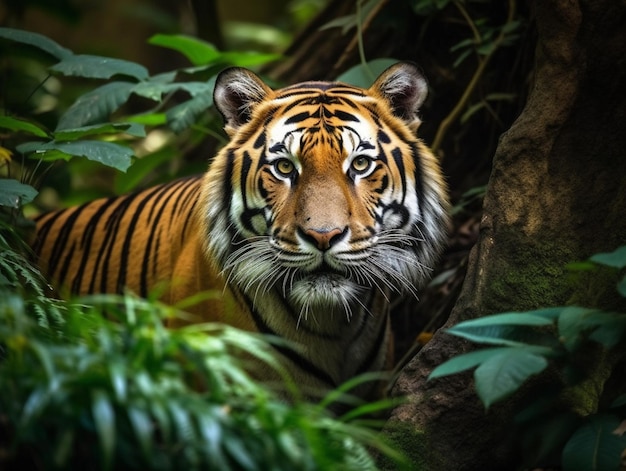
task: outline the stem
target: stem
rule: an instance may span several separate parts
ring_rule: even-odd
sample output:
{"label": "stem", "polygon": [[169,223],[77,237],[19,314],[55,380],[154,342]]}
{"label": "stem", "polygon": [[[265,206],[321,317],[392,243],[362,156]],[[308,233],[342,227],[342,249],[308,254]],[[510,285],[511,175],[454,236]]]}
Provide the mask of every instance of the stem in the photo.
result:
{"label": "stem", "polygon": [[355,47],[359,47],[360,62],[365,63],[365,57],[363,45],[363,32],[368,29],[369,26],[373,20],[389,0],[380,0],[375,7],[374,6],[366,19],[361,24],[360,17],[360,0],[357,0],[357,32],[348,45],[346,49],[334,66],[333,68],[333,72],[336,76],[342,68],[344,64],[350,57]]}
{"label": "stem", "polygon": [[[480,81],[491,58],[502,42],[505,36],[504,30],[501,30],[499,35],[494,42],[494,46],[489,53],[482,58],[478,59],[479,63],[471,79],[459,101],[453,109],[442,121],[438,129],[435,137],[431,146],[434,153],[437,153],[446,134],[449,128],[459,117],[469,101],[472,94],[477,85]],[[512,19],[515,11],[515,0],[508,0],[508,16],[505,24],[509,23]],[[470,17],[469,22],[470,27],[474,31],[474,35],[478,34]],[[465,9],[461,9],[462,14]]]}

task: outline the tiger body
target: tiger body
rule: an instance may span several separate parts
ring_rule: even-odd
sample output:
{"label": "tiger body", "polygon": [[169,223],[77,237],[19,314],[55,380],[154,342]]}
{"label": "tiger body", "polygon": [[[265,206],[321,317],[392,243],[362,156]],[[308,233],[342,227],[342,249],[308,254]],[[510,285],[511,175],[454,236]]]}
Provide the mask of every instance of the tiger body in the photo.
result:
{"label": "tiger body", "polygon": [[73,293],[118,292],[128,288],[145,297],[161,284],[164,302],[175,303],[201,292],[214,289],[221,294],[194,306],[198,321],[221,321],[244,329],[277,335],[298,346],[294,349],[276,346],[297,383],[308,391],[327,390],[360,373],[381,370],[389,366],[390,325],[389,321],[390,299],[413,294],[425,280],[445,240],[448,203],[445,184],[434,156],[415,135],[419,120],[416,113],[425,96],[426,84],[412,64],[399,64],[385,71],[369,90],[332,82],[307,82],[277,90],[270,89],[254,74],[242,68],[228,69],[218,77],[214,97],[231,140],[210,163],[204,176],[184,179],[122,197],[101,200],[39,217],[37,222],[39,238],[34,247],[50,277]]}

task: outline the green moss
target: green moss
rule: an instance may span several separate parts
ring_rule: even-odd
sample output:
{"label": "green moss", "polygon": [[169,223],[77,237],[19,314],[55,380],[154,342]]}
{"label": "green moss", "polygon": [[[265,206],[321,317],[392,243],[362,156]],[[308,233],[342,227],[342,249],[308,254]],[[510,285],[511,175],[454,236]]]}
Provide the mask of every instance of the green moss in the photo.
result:
{"label": "green moss", "polygon": [[[416,471],[424,471],[428,470],[427,463],[432,463],[430,456],[435,448],[428,446],[428,440],[424,432],[413,427],[409,422],[389,421],[385,427],[385,436],[393,448],[403,454],[407,460],[407,470]],[[378,464],[381,470],[398,470],[398,464],[383,457]]]}
{"label": "green moss", "polygon": [[486,285],[485,302],[485,311],[491,313],[515,310],[529,310],[541,307],[564,304],[572,291],[565,274],[565,265],[576,259],[571,248],[552,241],[534,239],[515,232],[499,233],[494,249],[489,261],[490,266],[485,267]]}

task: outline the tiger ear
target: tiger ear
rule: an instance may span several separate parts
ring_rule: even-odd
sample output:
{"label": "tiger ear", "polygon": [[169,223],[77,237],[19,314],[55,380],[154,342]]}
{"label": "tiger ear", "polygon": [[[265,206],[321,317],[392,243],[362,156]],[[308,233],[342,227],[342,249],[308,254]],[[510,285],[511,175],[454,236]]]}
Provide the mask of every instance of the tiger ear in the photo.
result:
{"label": "tiger ear", "polygon": [[369,91],[382,97],[389,103],[394,114],[403,120],[415,131],[421,122],[417,114],[427,95],[428,89],[427,82],[415,64],[408,62],[401,62],[390,67],[384,71],[370,88]]}
{"label": "tiger ear", "polygon": [[252,111],[255,106],[266,98],[268,94],[272,91],[257,75],[246,69],[237,67],[233,67],[223,71],[218,75],[215,86],[213,97],[214,102],[218,110],[222,115],[224,119],[226,132],[231,135],[242,125],[249,121],[252,115]]}

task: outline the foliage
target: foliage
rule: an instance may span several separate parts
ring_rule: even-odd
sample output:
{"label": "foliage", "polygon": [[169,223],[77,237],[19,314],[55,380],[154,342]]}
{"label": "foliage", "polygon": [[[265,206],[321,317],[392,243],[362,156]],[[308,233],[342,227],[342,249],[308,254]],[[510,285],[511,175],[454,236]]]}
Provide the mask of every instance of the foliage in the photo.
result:
{"label": "foliage", "polygon": [[[154,151],[146,152],[142,150],[151,134],[158,130],[175,136],[193,129],[202,131],[203,135],[219,135],[221,126],[216,120],[203,127],[201,123],[206,121],[207,110],[211,108],[214,83],[217,73],[227,66],[253,66],[277,59],[278,55],[243,52],[221,52],[207,42],[183,35],[157,35],[151,38],[150,43],[179,52],[187,58],[192,65],[152,76],[142,64],[113,58],[74,53],[46,37],[36,33],[8,28],[0,28],[0,42],[45,53],[41,63],[52,60],[52,64],[46,67],[48,74],[35,89],[39,89],[53,77],[60,75],[98,82],[97,86],[79,95],[67,109],[61,112],[52,129],[35,119],[36,114],[20,116],[7,109],[8,115],[0,117],[0,127],[12,132],[4,145],[12,152],[35,159],[39,162],[54,162],[80,156],[126,173],[139,153],[141,162],[126,174],[118,174],[116,185],[120,191],[127,191],[172,156],[173,151],[162,154],[165,144]],[[35,91],[31,91],[24,99],[31,100]],[[141,100],[141,109],[137,111],[137,100]]]}
{"label": "foliage", "polygon": [[[542,423],[545,438],[542,453],[546,455],[553,451],[551,447],[562,446],[562,467],[567,471],[594,469],[618,470],[622,452],[626,449],[626,393],[614,398],[608,407],[601,407],[600,400],[607,377],[603,376],[607,357],[620,357],[626,337],[626,312],[576,306],[563,306],[524,312],[503,313],[459,323],[446,332],[471,341],[492,346],[455,357],[435,368],[430,375],[431,379],[461,372],[473,368],[476,392],[487,408],[521,390],[529,378],[542,372],[550,365],[560,368],[562,383],[556,392],[551,391],[535,396],[530,406],[520,413],[520,421],[525,422],[549,418],[549,423]],[[619,296],[626,298],[626,245],[612,252],[593,255],[586,263],[572,265],[574,269],[590,271],[603,267],[620,274],[616,287]],[[569,410],[555,416],[552,412],[553,398],[575,395],[583,396],[587,410],[578,411],[583,418],[574,418]],[[594,357],[594,345],[601,345],[601,353]],[[594,384],[589,393],[589,382]]]}
{"label": "foliage", "polygon": [[[7,467],[32,461],[44,469],[82,469],[86,462],[104,469],[332,469],[337,466],[353,469],[375,469],[365,446],[370,445],[386,450],[373,432],[332,418],[322,407],[299,403],[288,405],[246,374],[239,359],[243,353],[274,364],[267,343],[255,336],[223,326],[199,325],[173,330],[163,328],[161,317],[164,313],[172,315],[168,308],[127,296],[109,296],[85,300],[88,305],[67,305],[61,322],[55,317],[54,329],[41,327],[29,316],[20,296],[6,292],[1,307],[0,340],[5,347],[4,358],[0,366],[0,385],[3,391],[0,405],[5,431],[13,438],[2,446],[4,463]],[[46,304],[42,303],[41,317],[47,313]],[[103,312],[116,321],[104,319]]]}
{"label": "foliage", "polygon": [[[176,309],[130,296],[101,295],[69,303],[48,298],[52,291],[38,270],[31,265],[29,251],[19,232],[22,207],[38,193],[32,187],[13,179],[3,179],[0,188],[0,346],[0,468],[76,469],[93,468],[110,469],[375,469],[371,449],[403,462],[368,425],[370,415],[390,406],[392,402],[360,403],[343,417],[335,418],[328,409],[350,399],[349,391],[367,378],[353,380],[315,406],[301,400],[296,391],[278,393],[260,384],[247,372],[260,362],[268,366],[288,385],[292,383],[280,367],[267,338],[211,323],[166,330],[164,319],[185,315]],[[248,65],[263,62],[276,56],[224,53],[199,40],[180,36],[154,36],[152,42],[182,52],[194,65],[152,77],[141,65],[109,58],[78,55],[40,35],[0,27],[0,38],[44,52],[55,59],[48,73],[100,80],[100,85],[80,95],[51,129],[29,116],[8,115],[0,118],[0,127],[9,131],[8,146],[38,163],[81,156],[121,171],[149,171],[154,166],[134,162],[132,145],[145,138],[147,127],[170,127],[180,133],[194,125],[212,102],[212,85],[217,71],[227,64]],[[110,117],[136,95],[156,104],[151,110],[119,118]]]}

